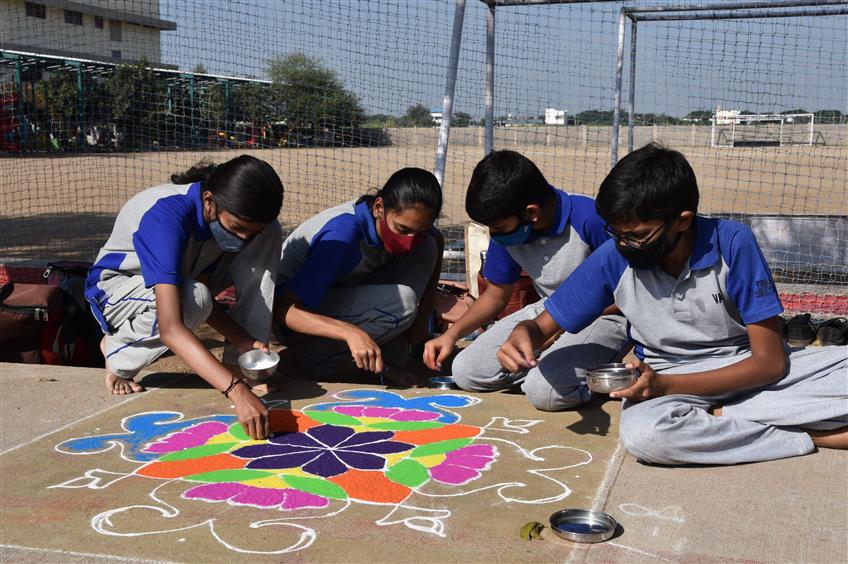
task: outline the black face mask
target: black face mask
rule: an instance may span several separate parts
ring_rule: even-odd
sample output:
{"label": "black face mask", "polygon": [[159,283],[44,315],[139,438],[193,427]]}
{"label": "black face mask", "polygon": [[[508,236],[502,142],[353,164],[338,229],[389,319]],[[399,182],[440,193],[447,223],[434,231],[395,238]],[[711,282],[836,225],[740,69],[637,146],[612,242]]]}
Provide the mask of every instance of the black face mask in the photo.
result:
{"label": "black face mask", "polygon": [[672,242],[665,236],[672,223],[669,223],[656,239],[637,248],[620,244],[616,244],[616,248],[625,258],[633,268],[648,268],[657,265],[660,261],[671,253],[678,244],[684,232],[679,232]]}

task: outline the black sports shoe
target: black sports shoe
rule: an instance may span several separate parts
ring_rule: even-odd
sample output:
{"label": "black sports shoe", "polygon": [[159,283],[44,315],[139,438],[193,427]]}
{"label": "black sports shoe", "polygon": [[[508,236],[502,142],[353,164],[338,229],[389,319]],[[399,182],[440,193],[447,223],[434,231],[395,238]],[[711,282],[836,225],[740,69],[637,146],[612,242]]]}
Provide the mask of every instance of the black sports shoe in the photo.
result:
{"label": "black sports shoe", "polygon": [[811,314],[802,314],[791,318],[787,321],[786,328],[786,335],[789,345],[793,347],[803,347],[811,343],[815,337],[815,331],[811,319]]}
{"label": "black sports shoe", "polygon": [[848,344],[848,320],[842,317],[838,317],[827,321],[819,327],[817,335],[819,340],[822,345],[841,345]]}

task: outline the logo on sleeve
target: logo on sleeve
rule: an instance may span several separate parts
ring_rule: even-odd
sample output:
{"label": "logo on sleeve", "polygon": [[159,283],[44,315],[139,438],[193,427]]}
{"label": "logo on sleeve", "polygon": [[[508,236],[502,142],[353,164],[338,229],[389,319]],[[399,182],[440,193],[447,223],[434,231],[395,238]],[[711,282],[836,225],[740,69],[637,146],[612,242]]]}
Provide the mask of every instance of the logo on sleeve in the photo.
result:
{"label": "logo on sleeve", "polygon": [[762,297],[770,295],[775,293],[775,287],[774,282],[770,279],[763,279],[755,282],[755,297]]}

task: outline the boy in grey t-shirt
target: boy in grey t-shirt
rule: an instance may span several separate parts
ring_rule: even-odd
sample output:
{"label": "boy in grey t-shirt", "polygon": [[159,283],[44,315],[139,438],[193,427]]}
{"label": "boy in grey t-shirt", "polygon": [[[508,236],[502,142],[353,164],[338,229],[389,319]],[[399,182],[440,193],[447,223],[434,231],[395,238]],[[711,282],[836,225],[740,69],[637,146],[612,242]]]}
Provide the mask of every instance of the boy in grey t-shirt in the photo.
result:
{"label": "boy in grey t-shirt", "polygon": [[[610,239],[590,197],[569,194],[550,185],[533,162],[515,151],[497,151],[489,154],[475,167],[466,196],[466,211],[472,219],[487,226],[492,236],[482,273],[489,283],[486,290],[467,312],[441,336],[425,344],[424,363],[436,371],[454,348],[456,341],[494,318],[506,305],[523,269],[529,274],[539,295],[547,298],[598,247]],[[498,390],[519,385],[532,405],[541,410],[555,411],[579,406],[590,398],[590,393],[580,378],[589,366],[616,360],[622,356],[628,343],[625,319],[620,315],[602,315],[580,333],[563,335],[545,347],[540,364],[527,370],[504,371],[497,359],[497,351],[518,322],[534,318],[543,311],[542,302],[527,306],[494,324],[454,359],[451,371],[459,388],[476,392]]]}
{"label": "boy in grey t-shirt", "polygon": [[497,355],[507,371],[536,366],[534,349],[561,328],[570,333],[578,332],[613,301],[630,321],[640,377],[631,387],[610,394],[624,399],[620,436],[627,450],[644,462],[667,464],[733,464],[776,459],[811,453],[816,446],[848,449],[848,346],[785,350],[777,316],[783,311],[770,270],[750,229],[740,223],[697,216],[698,190],[694,172],[681,153],[650,144],[624,157],[601,184],[596,204],[613,238],[589,257],[544,304],[545,310],[536,318],[518,325]]}

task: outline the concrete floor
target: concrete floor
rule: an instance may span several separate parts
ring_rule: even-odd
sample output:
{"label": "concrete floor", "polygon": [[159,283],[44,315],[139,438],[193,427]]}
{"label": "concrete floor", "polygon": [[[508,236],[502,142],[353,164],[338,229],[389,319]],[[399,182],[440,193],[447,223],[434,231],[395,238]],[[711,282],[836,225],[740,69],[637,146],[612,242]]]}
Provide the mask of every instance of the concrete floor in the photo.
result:
{"label": "concrete floor", "polygon": [[[119,397],[109,395],[103,387],[101,370],[91,369],[0,364],[0,562],[222,561],[365,561],[656,562],[845,562],[848,551],[848,452],[825,450],[800,458],[731,467],[664,468],[642,465],[623,452],[617,441],[618,403],[600,401],[579,412],[551,414],[533,411],[518,394],[477,395],[483,401],[462,422],[481,426],[504,414],[513,422],[533,420],[532,433],[513,441],[529,449],[560,445],[591,453],[591,462],[548,456],[561,470],[550,474],[570,488],[570,495],[552,503],[525,502],[555,495],[548,480],[526,471],[533,467],[526,458],[508,458],[507,447],[498,447],[509,464],[494,465],[491,478],[500,482],[522,482],[535,492],[501,496],[489,491],[446,502],[454,514],[444,520],[444,538],[397,524],[376,526],[385,513],[380,507],[358,506],[330,527],[318,528],[318,539],[306,549],[285,555],[243,554],[224,549],[204,530],[195,529],[177,534],[127,537],[100,535],[91,528],[92,516],[123,501],[114,496],[128,496],[137,504],[152,503],[143,487],[86,491],[46,489],[96,466],[105,473],[129,470],[115,451],[104,452],[88,460],[59,453],[53,447],[68,438],[112,432],[124,416],[155,410],[175,410],[192,417],[208,413],[228,413],[226,403],[196,377],[179,373],[179,366],[146,377],[150,392]],[[518,538],[518,530],[527,520],[546,521],[551,512],[566,507],[599,507],[617,519],[624,529],[610,542],[583,546],[552,538],[546,529],[543,540],[528,542]],[[204,504],[200,508],[224,524],[242,526],[220,534],[262,547],[278,536],[253,538],[243,510]],[[363,385],[299,384],[277,397],[289,399],[293,408],[326,400],[329,394]],[[162,517],[149,509],[137,515],[139,526]],[[406,398],[434,393],[429,390],[396,391]],[[428,509],[443,507],[438,499]],[[113,526],[126,525],[115,518]]]}

